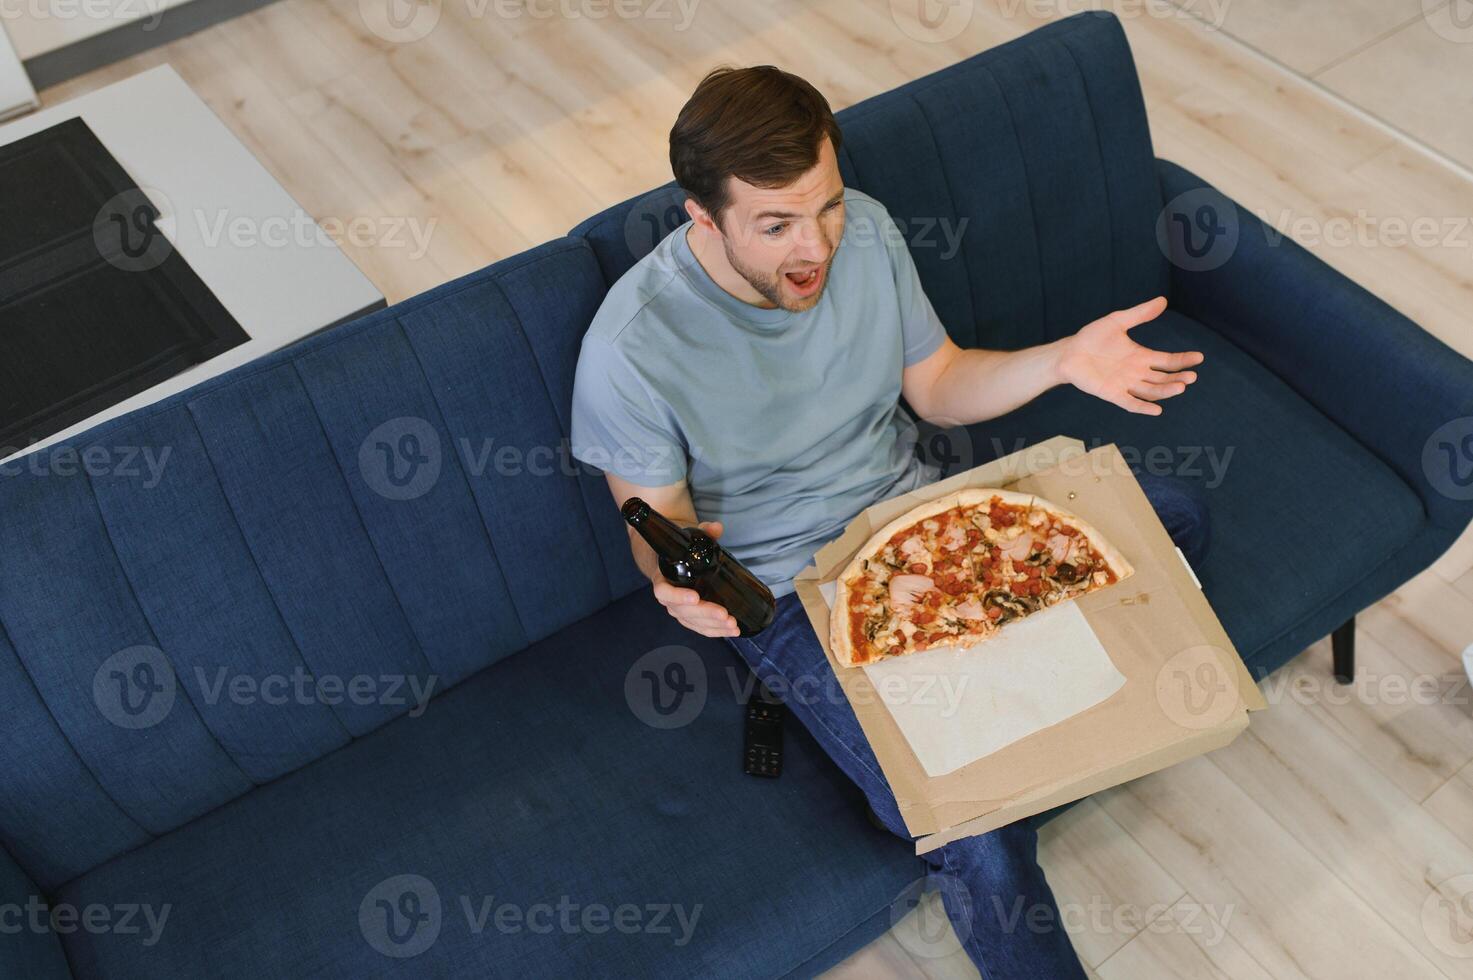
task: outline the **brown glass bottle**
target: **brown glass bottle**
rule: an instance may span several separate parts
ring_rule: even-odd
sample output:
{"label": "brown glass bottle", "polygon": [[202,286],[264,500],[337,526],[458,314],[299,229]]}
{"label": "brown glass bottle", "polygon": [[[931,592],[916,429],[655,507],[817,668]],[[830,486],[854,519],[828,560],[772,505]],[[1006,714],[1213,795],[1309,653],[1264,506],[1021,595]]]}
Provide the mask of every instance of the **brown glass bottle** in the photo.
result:
{"label": "brown glass bottle", "polygon": [[630,497],[621,508],[622,516],[642,537],[657,555],[661,572],[674,585],[695,590],[702,598],[724,607],[735,618],[742,636],[752,636],[770,625],[775,612],[775,600],[770,589],[699,527],[679,527],[652,508],[639,497]]}

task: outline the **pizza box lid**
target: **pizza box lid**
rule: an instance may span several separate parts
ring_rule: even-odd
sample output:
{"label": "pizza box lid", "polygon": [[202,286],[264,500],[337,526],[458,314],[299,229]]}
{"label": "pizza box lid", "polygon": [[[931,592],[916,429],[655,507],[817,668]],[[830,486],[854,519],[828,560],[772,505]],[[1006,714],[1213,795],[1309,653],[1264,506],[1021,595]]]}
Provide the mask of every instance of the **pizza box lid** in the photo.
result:
{"label": "pizza box lid", "polygon": [[[823,648],[889,782],[920,855],[955,840],[994,829],[1226,745],[1248,726],[1247,714],[1267,704],[1115,444],[1087,450],[1080,440],[1061,435],[867,508],[795,578],[795,587]],[[1136,568],[1132,577],[1074,600],[1127,682],[1105,701],[944,775],[928,776],[863,669],[841,666],[829,647],[829,610],[818,586],[837,579],[860,548],[879,528],[924,502],[973,486],[1036,494],[1092,524]]]}

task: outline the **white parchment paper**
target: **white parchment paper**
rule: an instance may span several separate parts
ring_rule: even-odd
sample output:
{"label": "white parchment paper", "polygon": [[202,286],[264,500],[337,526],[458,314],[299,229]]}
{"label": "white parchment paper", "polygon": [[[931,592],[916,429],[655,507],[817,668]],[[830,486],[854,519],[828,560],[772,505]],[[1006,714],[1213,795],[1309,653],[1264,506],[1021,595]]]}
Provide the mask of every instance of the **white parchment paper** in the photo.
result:
{"label": "white parchment paper", "polygon": [[[970,648],[943,648],[889,658],[863,668],[928,775],[941,776],[1104,701],[1126,682],[1075,602],[1058,604],[1008,625],[998,636]],[[820,590],[832,611],[837,583],[821,583]]]}

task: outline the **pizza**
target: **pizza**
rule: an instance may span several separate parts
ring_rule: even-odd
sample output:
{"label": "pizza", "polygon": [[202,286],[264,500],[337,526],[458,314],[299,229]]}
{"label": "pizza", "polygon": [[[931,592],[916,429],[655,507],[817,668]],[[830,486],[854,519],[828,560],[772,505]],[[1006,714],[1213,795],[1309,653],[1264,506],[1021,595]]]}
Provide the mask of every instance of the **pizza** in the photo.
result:
{"label": "pizza", "polygon": [[858,552],[838,580],[830,621],[831,649],[844,666],[860,666],[885,658],[940,647],[970,646],[997,635],[1001,629],[1044,608],[1114,584],[1133,574],[1133,566],[1088,523],[1039,497],[1000,489],[968,488],[918,506],[875,533]]}

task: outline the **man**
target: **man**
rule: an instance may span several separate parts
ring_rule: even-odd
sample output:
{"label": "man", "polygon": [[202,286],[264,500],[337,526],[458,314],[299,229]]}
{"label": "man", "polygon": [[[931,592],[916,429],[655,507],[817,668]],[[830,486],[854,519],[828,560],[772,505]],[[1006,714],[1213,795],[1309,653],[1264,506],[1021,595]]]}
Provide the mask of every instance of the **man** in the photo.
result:
{"label": "man", "polygon": [[[948,337],[923,290],[906,244],[881,203],[842,184],[835,156],[843,140],[825,99],[807,81],[770,66],[714,70],[702,80],[670,132],[670,158],[691,220],[664,239],[613,286],[585,336],[575,377],[571,442],[575,457],[603,470],[617,503],[637,494],[677,523],[699,524],[772,588],[779,601],[772,625],[744,639],[728,611],[664,580],[649,546],[631,532],[634,559],[652,581],[654,597],[685,627],[707,636],[725,636],[769,688],[789,692],[788,706],[865,795],[878,819],[894,834],[909,838],[887,784],[793,590],[792,577],[863,508],[939,478],[912,450],[914,426],[897,404],[901,393],[920,417],[947,426],[973,424],[1006,413],[1063,382],[1132,412],[1160,414],[1159,401],[1180,393],[1195,380],[1201,353],[1162,353],[1137,345],[1126,332],[1165,309],[1160,297],[1092,322],[1064,340],[1014,352],[959,349]],[[1054,900],[1037,860],[1033,825],[1023,821],[932,852],[948,917],[984,977],[1084,977],[1061,924]],[[1183,485],[1141,477],[1142,487],[1191,563],[1200,562],[1207,538],[1204,508]]]}

